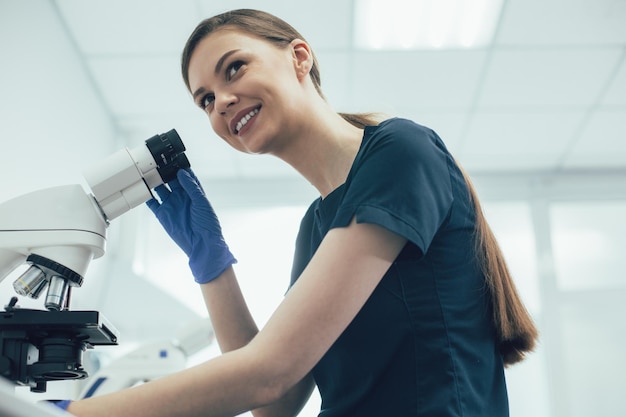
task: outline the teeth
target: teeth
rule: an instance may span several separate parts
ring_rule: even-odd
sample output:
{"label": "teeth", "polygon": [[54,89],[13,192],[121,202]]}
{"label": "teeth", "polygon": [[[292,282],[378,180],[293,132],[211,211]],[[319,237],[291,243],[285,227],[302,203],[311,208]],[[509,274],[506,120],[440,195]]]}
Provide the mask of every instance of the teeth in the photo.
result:
{"label": "teeth", "polygon": [[259,112],[259,109],[255,109],[250,112],[241,118],[241,120],[237,123],[236,128],[236,133],[238,133],[247,122]]}

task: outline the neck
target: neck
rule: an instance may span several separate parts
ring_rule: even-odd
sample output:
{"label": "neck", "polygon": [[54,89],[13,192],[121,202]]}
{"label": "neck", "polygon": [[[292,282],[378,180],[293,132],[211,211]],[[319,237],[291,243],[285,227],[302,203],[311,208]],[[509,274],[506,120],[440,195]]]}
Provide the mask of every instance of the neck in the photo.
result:
{"label": "neck", "polygon": [[307,121],[300,131],[298,137],[290,141],[289,147],[276,154],[280,158],[291,165],[315,187],[323,198],[344,183],[361,144],[363,131],[346,121],[324,102],[321,111],[307,114]]}

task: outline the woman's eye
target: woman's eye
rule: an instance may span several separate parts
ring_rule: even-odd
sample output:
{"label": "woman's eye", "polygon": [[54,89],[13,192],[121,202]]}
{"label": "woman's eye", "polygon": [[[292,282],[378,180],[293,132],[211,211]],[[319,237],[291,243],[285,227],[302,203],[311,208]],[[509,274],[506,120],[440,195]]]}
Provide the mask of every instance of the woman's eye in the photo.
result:
{"label": "woman's eye", "polygon": [[204,109],[206,109],[212,104],[214,100],[214,96],[211,94],[206,94],[208,95],[203,96],[201,100],[200,101],[200,107]]}
{"label": "woman's eye", "polygon": [[228,67],[227,72],[227,79],[231,79],[235,76],[237,72],[244,64],[242,61],[235,61]]}

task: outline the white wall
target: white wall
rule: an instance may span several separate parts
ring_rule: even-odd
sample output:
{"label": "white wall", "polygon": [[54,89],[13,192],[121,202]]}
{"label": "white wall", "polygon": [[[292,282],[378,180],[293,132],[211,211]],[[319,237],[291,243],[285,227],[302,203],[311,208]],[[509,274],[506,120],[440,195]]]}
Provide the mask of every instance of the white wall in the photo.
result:
{"label": "white wall", "polygon": [[82,65],[75,49],[50,2],[45,0],[1,0],[0,5],[0,109],[2,144],[2,187],[0,201],[42,187],[81,182],[81,172],[89,163],[110,153],[114,148],[117,132],[99,95]]}

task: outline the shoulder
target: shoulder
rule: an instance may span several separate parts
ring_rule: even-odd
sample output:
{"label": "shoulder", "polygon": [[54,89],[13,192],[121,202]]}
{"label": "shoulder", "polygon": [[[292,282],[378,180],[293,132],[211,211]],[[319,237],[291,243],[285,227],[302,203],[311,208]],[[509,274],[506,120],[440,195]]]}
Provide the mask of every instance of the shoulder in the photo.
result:
{"label": "shoulder", "polygon": [[437,137],[436,133],[431,129],[412,120],[403,118],[391,118],[381,122],[381,123],[375,126],[370,126],[366,128],[366,132],[369,131],[373,136],[382,137],[380,136],[413,137]]}
{"label": "shoulder", "polygon": [[400,118],[393,118],[386,120],[375,126],[370,126],[365,129],[364,139],[362,150],[365,159],[376,154],[384,154],[398,163],[404,161],[409,162],[424,159],[446,161],[448,152],[442,140],[434,130],[408,119]]}
{"label": "shoulder", "polygon": [[322,198],[318,198],[312,202],[301,219],[300,224],[300,234],[306,233],[310,233],[312,227],[314,223],[315,217],[315,213],[319,206],[321,199]]}

